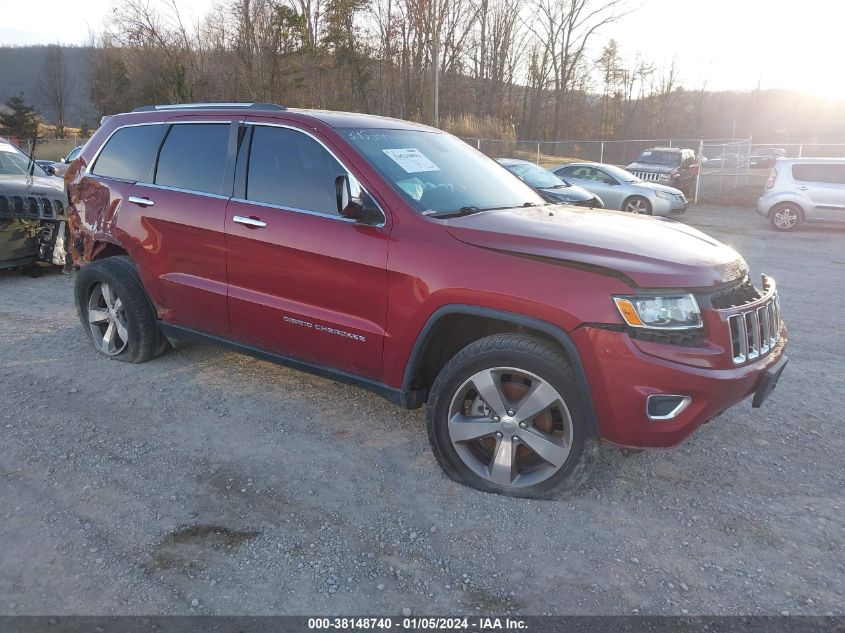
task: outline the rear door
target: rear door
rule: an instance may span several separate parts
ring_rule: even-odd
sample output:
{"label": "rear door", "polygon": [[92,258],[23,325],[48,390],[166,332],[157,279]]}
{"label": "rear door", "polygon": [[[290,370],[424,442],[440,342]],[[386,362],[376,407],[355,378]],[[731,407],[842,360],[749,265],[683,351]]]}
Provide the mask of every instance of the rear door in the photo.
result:
{"label": "rear door", "polygon": [[845,164],[833,163],[797,163],[792,165],[792,176],[798,190],[810,200],[810,208],[806,209],[808,219],[819,220],[845,221]]}
{"label": "rear door", "polygon": [[[224,120],[177,120],[157,125],[159,139],[149,171],[128,188],[121,203],[117,234],[138,265],[141,277],[162,321],[196,330],[223,336],[228,335],[224,220],[227,201],[230,195],[234,168],[234,146],[229,146],[237,136],[237,124]],[[116,159],[135,150],[130,143]],[[109,140],[103,151],[104,155],[113,141]],[[102,159],[102,155],[94,165],[95,172]]]}
{"label": "rear door", "polygon": [[335,188],[336,176],[354,173],[339,161],[340,154],[327,138],[294,126],[253,121],[249,122],[238,160],[235,194],[226,214],[230,319],[233,337],[254,347],[371,378],[380,378],[387,303],[387,257],[389,230],[386,216],[378,226],[358,224],[338,215]]}

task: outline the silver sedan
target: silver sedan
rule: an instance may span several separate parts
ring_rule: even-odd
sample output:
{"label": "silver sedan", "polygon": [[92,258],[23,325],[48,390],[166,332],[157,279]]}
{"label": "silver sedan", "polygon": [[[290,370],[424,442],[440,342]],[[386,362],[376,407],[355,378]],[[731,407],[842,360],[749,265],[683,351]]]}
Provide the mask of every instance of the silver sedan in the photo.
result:
{"label": "silver sedan", "polygon": [[580,162],[560,165],[549,170],[557,175],[585,189],[601,198],[606,208],[642,214],[664,216],[673,213],[683,213],[689,206],[684,194],[678,189],[656,183],[643,181],[624,169],[611,165],[599,163]]}

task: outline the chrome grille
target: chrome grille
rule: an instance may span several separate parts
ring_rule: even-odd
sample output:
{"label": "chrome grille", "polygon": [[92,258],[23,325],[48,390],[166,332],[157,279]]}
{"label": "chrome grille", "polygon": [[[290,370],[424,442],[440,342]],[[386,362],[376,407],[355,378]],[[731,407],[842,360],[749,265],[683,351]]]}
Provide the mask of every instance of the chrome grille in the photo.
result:
{"label": "chrome grille", "polygon": [[658,181],[661,174],[653,172],[637,171],[632,171],[633,175],[642,180],[649,181]]}
{"label": "chrome grille", "polygon": [[774,293],[762,304],[728,317],[728,324],[730,332],[733,362],[737,365],[760,358],[770,352],[775,346],[780,337],[780,326],[781,322],[779,300],[778,294]]}

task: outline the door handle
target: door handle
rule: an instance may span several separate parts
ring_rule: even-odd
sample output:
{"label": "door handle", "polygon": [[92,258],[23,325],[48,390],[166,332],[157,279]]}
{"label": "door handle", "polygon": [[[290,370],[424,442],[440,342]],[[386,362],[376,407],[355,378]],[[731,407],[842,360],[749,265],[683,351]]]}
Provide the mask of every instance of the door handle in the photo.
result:
{"label": "door handle", "polygon": [[808,187],[803,185],[800,185],[796,188],[802,191],[804,191],[808,190]]}
{"label": "door handle", "polygon": [[156,203],[152,200],[148,198],[144,197],[128,196],[128,201],[143,207],[147,207],[152,206]]}
{"label": "door handle", "polygon": [[267,226],[265,222],[256,218],[241,216],[235,215],[237,216],[233,216],[233,222],[245,225],[249,227],[258,228],[263,228]]}

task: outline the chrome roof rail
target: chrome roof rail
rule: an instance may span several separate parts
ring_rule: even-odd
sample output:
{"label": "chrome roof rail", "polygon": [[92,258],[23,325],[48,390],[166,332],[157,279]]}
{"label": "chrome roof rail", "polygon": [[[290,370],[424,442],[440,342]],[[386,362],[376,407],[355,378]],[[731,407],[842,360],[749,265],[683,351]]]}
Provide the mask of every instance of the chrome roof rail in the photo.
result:
{"label": "chrome roof rail", "polygon": [[174,104],[148,105],[135,108],[131,112],[144,112],[168,110],[213,109],[241,109],[279,111],[287,110],[284,106],[268,103],[230,103],[212,102],[210,103],[196,103]]}

